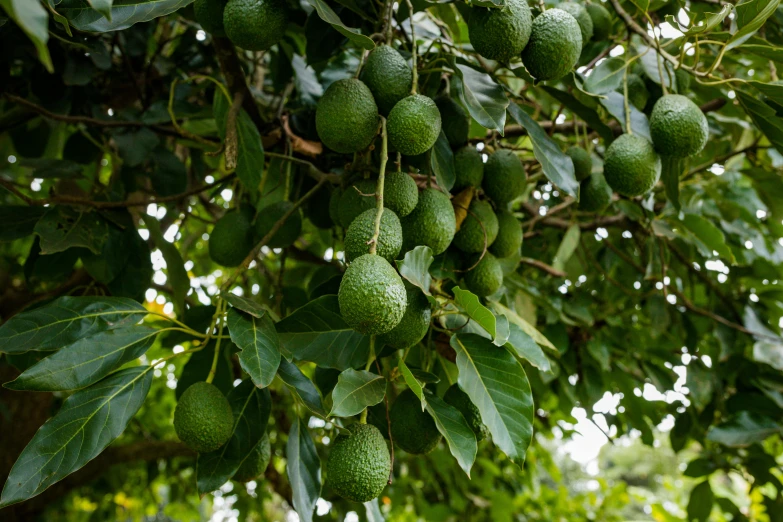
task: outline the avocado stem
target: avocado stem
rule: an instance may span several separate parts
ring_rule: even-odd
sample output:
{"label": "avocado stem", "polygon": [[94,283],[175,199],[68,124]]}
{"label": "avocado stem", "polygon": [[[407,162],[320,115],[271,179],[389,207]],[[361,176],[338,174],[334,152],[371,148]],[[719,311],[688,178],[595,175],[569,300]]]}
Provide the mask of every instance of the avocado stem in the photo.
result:
{"label": "avocado stem", "polygon": [[212,383],[216,374],[217,366],[218,365],[223,329],[225,321],[223,317],[223,314],[225,310],[225,301],[221,298],[219,298],[216,313],[216,317],[219,322],[218,333],[213,360],[209,373],[206,379],[207,384]]}
{"label": "avocado stem", "polygon": [[413,8],[411,0],[406,0],[409,11],[409,20],[411,32],[412,52],[412,80],[411,95],[417,94],[418,73],[417,68],[417,45],[413,17]]}
{"label": "avocado stem", "polygon": [[381,218],[384,210],[384,194],[385,172],[388,159],[388,141],[386,123],[386,119],[381,115],[381,149],[379,173],[375,194],[377,202],[377,209],[374,224],[374,230],[373,235],[369,242],[370,246],[369,253],[373,255],[376,254],[378,241],[380,233]]}

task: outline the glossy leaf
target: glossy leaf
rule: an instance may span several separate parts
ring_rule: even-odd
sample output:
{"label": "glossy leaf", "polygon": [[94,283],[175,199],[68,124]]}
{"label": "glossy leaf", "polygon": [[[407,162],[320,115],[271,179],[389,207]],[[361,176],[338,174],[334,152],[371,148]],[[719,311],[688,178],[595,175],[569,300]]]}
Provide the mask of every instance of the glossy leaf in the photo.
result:
{"label": "glossy leaf", "polygon": [[72,247],[84,247],[96,254],[100,253],[103,246],[108,237],[108,226],[106,222],[97,212],[76,210],[74,207],[54,206],[36,223],[34,231],[40,237],[41,253],[45,255],[64,251]]}
{"label": "glossy leaf", "polygon": [[110,21],[112,17],[111,8],[112,8],[113,0],[87,0],[93,8],[104,16]]}
{"label": "glossy leaf", "polygon": [[741,411],[721,424],[712,427],[707,434],[707,439],[730,447],[746,447],[752,444],[760,442],[773,435],[783,433],[783,425],[765,416],[753,412]]}
{"label": "glossy leaf", "polygon": [[732,4],[724,4],[718,13],[706,13],[706,18],[686,31],[684,32],[685,36],[695,36],[708,33],[720,25],[726,17],[730,14],[734,7]]}
{"label": "glossy leaf", "polygon": [[162,254],[166,264],[166,268],[167,280],[173,291],[173,301],[177,315],[181,317],[184,313],[185,309],[185,299],[190,289],[190,279],[187,272],[184,267],[183,258],[175,244],[166,240],[161,232],[159,223],[155,218],[147,216],[144,220],[151,237]]}
{"label": "glossy leaf", "polygon": [[[646,76],[654,82],[660,85],[664,83],[669,90],[676,90],[676,79],[673,68],[669,63],[659,56],[654,48],[638,45],[638,51],[641,56],[639,60]],[[661,71],[663,71],[663,79],[661,79]]]}
{"label": "glossy leaf", "polygon": [[366,408],[382,401],[386,391],[386,380],[383,376],[366,371],[360,371],[349,369],[340,374],[337,384],[332,392],[332,409],[329,416],[349,417],[359,414]]}
{"label": "glossy leaf", "polygon": [[234,307],[256,318],[262,318],[267,313],[266,309],[259,304],[244,297],[238,296],[231,293],[223,293],[221,296],[223,299]]}
{"label": "glossy leaf", "polygon": [[601,119],[597,112],[584,104],[571,94],[547,85],[541,85],[540,87],[551,96],[561,103],[585,122],[588,126],[596,131],[608,143],[614,140],[614,135],[612,131]]}
{"label": "glossy leaf", "polygon": [[695,486],[691,492],[687,508],[688,520],[695,520],[701,522],[705,522],[709,519],[714,501],[714,495],[708,480],[705,481]]}
{"label": "glossy leaf", "polygon": [[437,396],[428,394],[426,400],[426,409],[435,422],[436,426],[448,444],[451,454],[456,458],[458,463],[465,473],[470,477],[470,471],[475,460],[477,452],[477,445],[476,436],[459,410],[445,402]]}
{"label": "glossy leaf", "polygon": [[783,153],[783,121],[771,107],[765,103],[741,91],[737,91],[737,97],[745,111],[778,151]]}
{"label": "glossy leaf", "polygon": [[736,14],[737,30],[729,39],[726,44],[726,52],[739,46],[753,36],[775,12],[780,4],[780,0],[749,0],[735,5]]}
{"label": "glossy leaf", "polygon": [[493,339],[496,335],[497,320],[490,310],[481,304],[477,296],[469,291],[461,289],[460,287],[456,287],[452,290],[455,298],[454,302],[458,307],[466,313],[471,320],[475,322],[490,334]]}
{"label": "glossy leaf", "polygon": [[396,262],[400,275],[409,282],[422,290],[426,295],[430,295],[430,287],[432,280],[429,269],[434,260],[431,247],[419,245],[412,250],[406,253],[403,259]]}
{"label": "glossy leaf", "polygon": [[432,171],[435,175],[438,186],[448,191],[453,187],[456,177],[454,161],[454,155],[444,132],[442,130],[437,140],[431,151],[430,156],[431,167]]}
{"label": "glossy leaf", "polygon": [[456,75],[452,77],[456,91],[472,117],[485,128],[498,131],[503,136],[506,119],[506,110],[509,105],[509,101],[502,87],[497,84],[489,75],[462,64],[456,64]]}
{"label": "glossy leaf", "polygon": [[[259,131],[244,109],[240,109],[236,119],[237,159],[236,172],[245,189],[255,194],[258,190],[261,183],[263,170],[260,166],[264,166],[265,156],[263,145]],[[214,98],[213,111],[221,138],[225,139],[227,121],[231,103],[221,89],[216,89]]]}
{"label": "glossy leaf", "polygon": [[286,451],[288,477],[293,493],[293,506],[302,522],[312,522],[313,512],[321,490],[321,464],[312,439],[303,420],[295,418],[292,423],[289,433]]}
{"label": "glossy leaf", "polygon": [[583,87],[586,91],[594,94],[601,95],[611,92],[622,86],[625,72],[625,60],[618,58],[609,58],[604,60],[595,67],[585,81]]}
{"label": "glossy leaf", "polygon": [[398,362],[398,368],[405,382],[411,390],[419,399],[421,401],[422,409],[424,409],[426,402],[424,391],[424,386],[411,371],[407,366],[404,360],[401,357]]}
{"label": "glossy leaf", "polygon": [[0,242],[12,241],[29,236],[33,233],[35,225],[38,221],[48,210],[41,207],[19,206],[0,206],[0,222],[4,224],[0,229]]}
{"label": "glossy leaf", "polygon": [[345,26],[338,16],[324,0],[306,0],[316,11],[319,17],[330,25],[336,30],[348,38],[354,44],[364,49],[370,50],[374,48],[375,44],[369,37],[362,35],[358,29],[352,28]]}
{"label": "glossy leaf", "polygon": [[384,518],[382,514],[378,502],[377,498],[371,501],[364,503],[366,517],[368,522],[384,522]]}
{"label": "glossy leaf", "polygon": [[560,353],[553,343],[551,342],[532,325],[510,309],[497,302],[493,302],[492,305],[493,309],[507,317],[511,324],[517,325],[523,332],[529,336],[539,345],[547,349],[556,354]]}
{"label": "glossy leaf", "polygon": [[[137,23],[145,22],[171,13],[190,4],[194,0],[123,0],[120,5],[114,5],[111,9],[111,16],[107,17],[97,10],[90,8],[85,0],[62,0],[57,6],[58,13],[67,18],[71,26],[80,31],[97,32],[115,31],[125,29]],[[107,0],[97,0],[105,3]]]}
{"label": "glossy leaf", "polygon": [[532,337],[523,331],[520,326],[512,322],[510,325],[510,333],[506,347],[510,349],[517,357],[525,360],[540,370],[546,372],[551,371],[551,364],[541,348]]}
{"label": "glossy leaf", "polygon": [[48,29],[48,14],[40,2],[27,0],[0,0],[0,6],[4,9],[6,13],[25,33],[35,46],[37,51],[39,60],[46,68],[50,73],[54,73],[54,69],[47,45],[49,36]]}
{"label": "glossy leaf", "polygon": [[270,385],[276,374],[281,360],[280,343],[274,324],[268,315],[258,318],[245,314],[232,307],[227,313],[227,323],[232,341],[240,348],[239,361],[243,370],[249,374],[256,386],[263,388]]}
{"label": "glossy leaf", "polygon": [[560,244],[553,260],[552,265],[556,270],[563,271],[567,263],[578,247],[581,235],[581,228],[577,225],[571,225],[567,230]]}
{"label": "glossy leaf", "polygon": [[[624,99],[623,95],[617,92],[611,92],[599,101],[607,110],[621,125],[625,130],[625,118]],[[631,128],[633,132],[651,141],[649,122],[646,116],[631,104],[629,104],[631,116]]]}
{"label": "glossy leaf", "polygon": [[727,245],[723,232],[710,221],[700,215],[694,214],[685,214],[681,222],[692,235],[693,240],[704,245],[706,255],[712,255],[713,251],[718,252],[719,256],[733,263],[735,261],[732,251]]}
{"label": "glossy leaf", "polygon": [[322,399],[318,390],[310,379],[302,373],[298,366],[292,363],[282,359],[278,370],[278,374],[285,384],[289,386],[299,397],[305,405],[315,414],[322,417],[326,417],[326,413],[323,407]]}

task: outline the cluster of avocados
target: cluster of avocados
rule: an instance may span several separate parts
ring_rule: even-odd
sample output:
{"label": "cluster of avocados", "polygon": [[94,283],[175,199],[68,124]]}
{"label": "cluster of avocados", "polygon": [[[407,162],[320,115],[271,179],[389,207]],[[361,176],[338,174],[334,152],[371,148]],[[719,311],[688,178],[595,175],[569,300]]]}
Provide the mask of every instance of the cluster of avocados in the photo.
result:
{"label": "cluster of avocados", "polygon": [[218,37],[227,37],[237,46],[246,50],[257,51],[267,50],[282,38],[289,18],[285,0],[194,0],[194,11],[196,19],[205,30]]}

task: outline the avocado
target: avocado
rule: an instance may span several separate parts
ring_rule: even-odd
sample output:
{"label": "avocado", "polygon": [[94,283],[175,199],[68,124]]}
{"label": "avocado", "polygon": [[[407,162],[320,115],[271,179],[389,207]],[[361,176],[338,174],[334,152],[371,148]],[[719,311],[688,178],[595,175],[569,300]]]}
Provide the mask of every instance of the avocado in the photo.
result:
{"label": "avocado", "polygon": [[[347,229],[345,236],[345,252],[347,260],[351,261],[369,252],[370,247],[368,243],[374,234],[377,209],[373,208],[365,211],[356,218]],[[384,209],[381,218],[377,250],[377,254],[385,259],[392,264],[399,254],[402,246],[402,231],[399,219],[395,213],[388,209]]]}
{"label": "avocado", "polygon": [[506,0],[504,8],[471,7],[467,22],[470,42],[477,53],[489,59],[506,63],[519,56],[527,44],[531,34],[532,16],[530,9],[526,0]]}
{"label": "avocado", "polygon": [[592,170],[592,159],[589,153],[583,148],[575,146],[571,146],[565,153],[572,159],[577,181],[581,181],[589,177]]}
{"label": "avocado", "polygon": [[468,187],[472,187],[477,188],[481,186],[484,175],[484,164],[482,155],[473,145],[467,145],[457,150],[454,155],[455,175],[455,181],[451,191],[456,193]]}
{"label": "avocado", "polygon": [[227,0],[195,0],[193,6],[195,19],[204,30],[215,36],[226,37],[224,26],[224,10],[226,6]]}
{"label": "avocado", "polygon": [[517,254],[520,250],[523,240],[523,233],[521,225],[519,221],[512,213],[504,209],[497,211],[498,227],[498,233],[496,238],[488,250],[498,258],[505,258]]}
{"label": "avocado", "polygon": [[223,14],[223,26],[228,37],[235,45],[243,49],[254,51],[268,50],[282,38],[288,21],[288,13],[285,0],[227,0]]}
{"label": "avocado", "polygon": [[271,447],[267,432],[265,432],[261,439],[242,462],[240,466],[232,478],[239,482],[247,482],[255,479],[261,476],[269,465],[271,454]]}
{"label": "avocado", "polygon": [[456,227],[456,217],[449,197],[436,189],[430,188],[420,192],[417,206],[412,213],[401,219],[403,234],[403,251],[407,252],[419,245],[429,246],[433,251],[433,256],[445,251],[454,238]]}
{"label": "avocado", "polygon": [[433,100],[429,97],[418,94],[414,94],[405,98],[396,104],[389,114],[387,125],[388,138],[392,146],[400,153],[408,156],[421,154],[432,148],[441,132],[441,115]]}
{"label": "avocado", "polygon": [[[389,426],[387,418],[386,404],[384,400],[379,403],[367,408],[368,413],[367,416],[367,424],[374,426],[379,430],[383,437],[383,438],[388,440]],[[384,355],[379,354],[379,357],[383,357]]]}
{"label": "avocado", "polygon": [[469,116],[459,103],[452,98],[446,95],[437,97],[434,101],[441,115],[442,127],[444,133],[451,147],[459,147],[466,144],[469,136],[470,120]]}
{"label": "avocado", "polygon": [[522,52],[522,61],[528,72],[538,81],[556,80],[561,78],[573,69],[580,56],[583,42],[580,27],[576,19],[568,13],[560,9],[554,8],[545,11],[534,19],[529,42]]}
{"label": "avocado", "polygon": [[482,252],[485,247],[485,239],[487,248],[494,242],[498,232],[498,219],[490,204],[486,201],[473,199],[468,209],[468,213],[461,225],[460,230],[454,235],[453,245],[462,251],[468,253],[475,253]]}
{"label": "avocado", "polygon": [[466,393],[456,384],[448,388],[443,398],[444,402],[456,408],[461,413],[476,436],[477,442],[485,439],[489,434],[487,427],[483,424],[478,407],[474,404]]}
{"label": "avocado", "polygon": [[356,217],[365,211],[376,207],[377,201],[375,196],[377,181],[370,179],[366,179],[355,182],[344,190],[341,197],[337,208],[338,220],[343,227],[347,229]]}
{"label": "avocado", "polygon": [[582,45],[585,45],[592,39],[594,30],[592,19],[585,7],[579,4],[572,2],[566,2],[564,3],[557,4],[557,8],[567,12],[575,18],[580,28],[582,39]]}
{"label": "avocado", "polygon": [[316,130],[322,142],[328,147],[338,153],[348,154],[360,151],[368,147],[377,133],[379,126],[378,108],[371,91],[362,81],[352,78],[335,81],[328,87],[318,104],[316,111]]}
{"label": "avocado", "polygon": [[430,415],[426,411],[422,411],[421,402],[411,389],[406,389],[396,399],[390,411],[390,417],[392,436],[395,445],[407,452],[415,455],[426,454],[432,451],[438,444],[442,437]]}
{"label": "avocado", "polygon": [[580,199],[578,207],[580,210],[588,212],[600,212],[607,208],[611,202],[612,192],[602,173],[597,172],[581,182],[580,189]]}
{"label": "avocado", "polygon": [[660,177],[661,171],[661,161],[651,142],[644,138],[637,135],[623,134],[613,141],[606,150],[604,157],[604,174],[606,181],[615,192],[628,197],[640,196],[652,189]]}
{"label": "avocado", "polygon": [[[260,210],[256,219],[255,227],[256,235],[260,241],[270,232],[273,227],[294,205],[289,201],[281,201],[272,204]],[[301,233],[302,227],[302,214],[300,209],[296,209],[289,217],[282,226],[265,245],[270,248],[286,248],[294,243]]]}
{"label": "avocado", "polygon": [[173,424],[177,435],[186,446],[200,453],[206,453],[217,449],[227,442],[233,433],[234,425],[234,418],[231,406],[221,391],[214,385],[201,381],[189,386],[180,397],[175,408]]}
{"label": "avocado", "polygon": [[709,133],[709,128],[707,120],[700,108],[693,101],[682,95],[670,94],[662,97],[658,100],[653,108],[650,120],[650,133],[656,150],[662,155],[680,158],[698,154],[706,145]]}
{"label": "avocado", "polygon": [[404,316],[398,325],[388,333],[378,337],[378,342],[394,349],[405,349],[419,343],[427,333],[430,324],[432,309],[429,301],[421,289],[405,280],[403,280],[406,289],[407,307]]}
{"label": "avocado", "polygon": [[610,12],[596,0],[586,5],[585,7],[592,21],[593,27],[593,41],[603,41],[608,39],[611,35],[613,23]]}
{"label": "avocado", "polygon": [[[502,268],[496,257],[487,251],[483,257],[474,268],[465,274],[464,280],[468,290],[480,297],[486,297],[495,293],[499,290],[503,282],[503,273]],[[480,254],[476,254],[473,258],[469,260],[469,266],[475,264]]]}
{"label": "avocado", "polygon": [[398,102],[409,95],[412,87],[412,71],[407,62],[397,50],[387,45],[381,45],[375,47],[368,55],[361,75],[361,79],[371,91],[374,97],[381,114],[387,115]]}
{"label": "avocado", "polygon": [[413,178],[406,173],[400,172],[388,172],[385,174],[384,187],[384,207],[393,211],[400,217],[404,217],[411,213],[415,208],[418,202],[418,188]]}
{"label": "avocado", "polygon": [[227,213],[216,222],[209,237],[209,242],[208,246],[210,258],[216,263],[225,267],[236,267],[240,265],[256,244],[252,224],[252,210],[248,207],[244,207],[240,210],[234,210]]}
{"label": "avocado", "polygon": [[[638,74],[632,73],[627,75],[628,97],[631,104],[640,111],[643,111],[647,103],[650,94],[644,81]],[[616,89],[620,94],[624,94],[624,86],[622,84]]]}
{"label": "avocado", "polygon": [[482,186],[486,195],[491,198],[500,208],[522,195],[526,182],[525,170],[520,160],[512,150],[502,149],[492,154],[485,165]]}
{"label": "avocado", "polygon": [[346,270],[341,282],[338,293],[338,301],[341,314],[348,325],[360,333],[371,335],[379,335],[389,332],[402,320],[407,304],[406,292],[402,280],[393,267],[382,256],[366,254],[353,260]]}
{"label": "avocado", "polygon": [[356,424],[349,426],[350,436],[339,435],[332,446],[326,463],[327,483],[338,495],[350,501],[364,503],[378,497],[386,486],[391,472],[391,461],[387,444],[378,428],[370,424]]}

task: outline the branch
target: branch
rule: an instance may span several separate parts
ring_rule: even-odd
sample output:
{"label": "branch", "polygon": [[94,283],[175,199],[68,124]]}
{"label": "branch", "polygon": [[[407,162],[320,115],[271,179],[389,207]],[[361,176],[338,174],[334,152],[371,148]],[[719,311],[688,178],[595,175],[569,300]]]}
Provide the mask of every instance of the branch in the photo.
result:
{"label": "branch", "polygon": [[217,59],[229,90],[234,95],[241,93],[243,97],[242,106],[260,132],[265,127],[265,123],[255,102],[252,94],[247,84],[245,76],[233,44],[228,38],[222,37],[213,37],[212,41],[216,54]]}
{"label": "branch", "polygon": [[524,257],[519,261],[522,263],[534,267],[547,273],[555,277],[565,278],[567,275],[566,273],[555,268],[539,260],[531,258]]}

